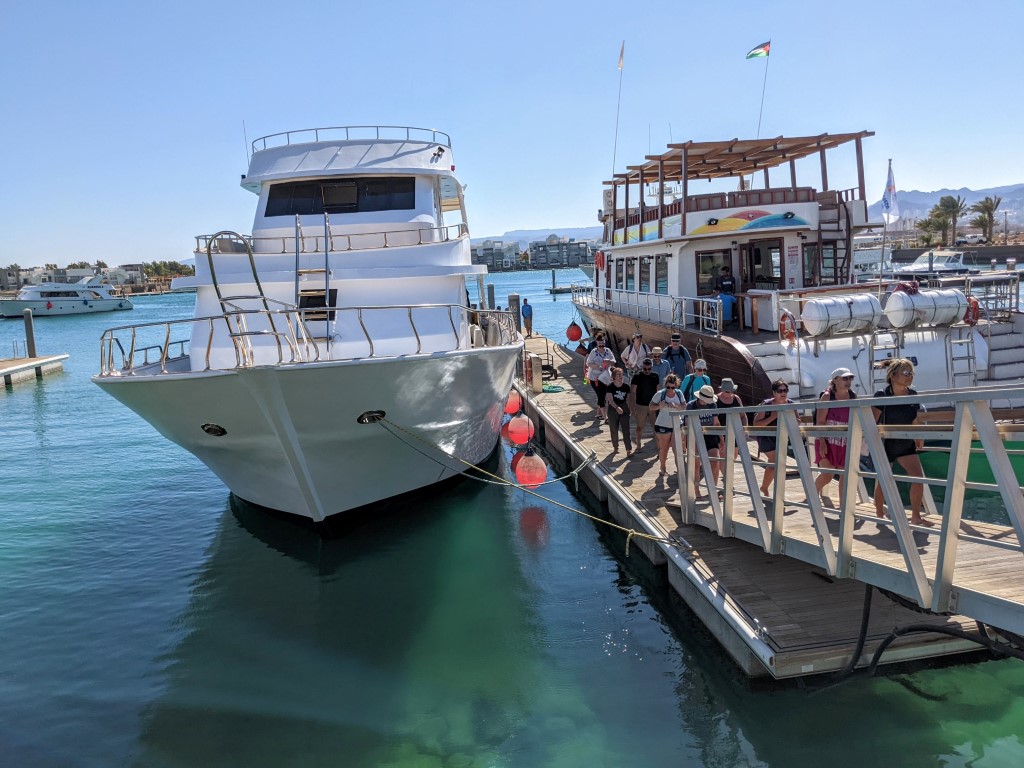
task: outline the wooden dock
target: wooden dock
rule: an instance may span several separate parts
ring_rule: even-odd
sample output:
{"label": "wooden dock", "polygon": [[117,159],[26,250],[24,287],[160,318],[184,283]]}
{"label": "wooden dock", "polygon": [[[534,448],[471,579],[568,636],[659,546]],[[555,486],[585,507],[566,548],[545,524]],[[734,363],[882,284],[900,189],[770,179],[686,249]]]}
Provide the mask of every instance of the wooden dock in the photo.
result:
{"label": "wooden dock", "polygon": [[[642,551],[655,565],[667,568],[668,583],[703,621],[739,666],[750,676],[796,677],[845,669],[857,647],[866,595],[865,583],[832,577],[820,566],[789,557],[767,554],[764,548],[739,538],[724,538],[703,525],[683,524],[675,472],[659,477],[656,443],[649,427],[639,451],[628,457],[623,446],[613,455],[607,424],[597,421],[593,391],[582,383],[583,357],[537,336],[527,340],[527,351],[551,360],[563,391],[529,394],[525,410],[536,423],[542,448],[560,474],[581,466],[593,453],[594,459],[580,471],[581,484],[618,524],[664,540],[632,538],[630,552]],[[875,594],[872,603],[866,641],[857,663],[863,667],[895,627],[921,623],[975,632],[978,623],[966,617],[924,614]],[[908,661],[977,651],[981,647],[967,640],[939,634],[916,634],[900,637],[886,649],[881,663]],[[786,498],[804,498],[801,481],[787,478]],[[872,528],[863,535],[875,534],[878,527],[869,519],[858,520],[858,527]],[[735,514],[737,527],[749,522],[737,508]],[[787,533],[793,526],[787,508]],[[710,509],[698,509],[698,515],[710,515]]]}
{"label": "wooden dock", "polygon": [[30,379],[40,379],[45,375],[63,370],[63,361],[68,358],[69,354],[62,354],[40,357],[5,359],[0,361],[0,375],[6,388],[18,382]]}

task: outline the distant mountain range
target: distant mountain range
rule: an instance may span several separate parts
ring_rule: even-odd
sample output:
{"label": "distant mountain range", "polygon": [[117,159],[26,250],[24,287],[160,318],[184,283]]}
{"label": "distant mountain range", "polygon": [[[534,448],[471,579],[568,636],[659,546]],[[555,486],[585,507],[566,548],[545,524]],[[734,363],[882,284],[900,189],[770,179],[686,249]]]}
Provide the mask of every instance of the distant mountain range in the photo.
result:
{"label": "distant mountain range", "polygon": [[[908,190],[898,190],[897,195],[901,218],[911,220],[924,218],[943,196],[963,197],[968,206],[989,196],[1002,198],[1000,210],[1008,211],[1008,219],[1018,226],[1024,223],[1024,183],[977,190],[965,188],[930,191]],[[537,230],[513,230],[500,235],[472,238],[472,243],[478,244],[486,240],[509,242],[516,241],[521,252],[525,250],[531,242],[542,241],[552,234],[577,240],[599,240],[603,233],[602,226],[587,227],[572,227]],[[881,222],[881,200],[868,206],[869,220]],[[968,219],[973,218],[973,214],[969,214]]]}
{"label": "distant mountain range", "polygon": [[[929,210],[938,203],[940,198],[947,195],[963,198],[969,206],[989,196],[1002,198],[1000,209],[1008,211],[1008,219],[1015,221],[1019,225],[1024,219],[1024,183],[977,190],[965,188],[955,189],[943,189],[929,192],[914,190],[907,191],[897,190],[897,198],[901,219],[921,219],[927,217]],[[868,207],[869,221],[881,221],[882,215],[880,200]],[[973,214],[969,214],[968,219],[973,218]]]}

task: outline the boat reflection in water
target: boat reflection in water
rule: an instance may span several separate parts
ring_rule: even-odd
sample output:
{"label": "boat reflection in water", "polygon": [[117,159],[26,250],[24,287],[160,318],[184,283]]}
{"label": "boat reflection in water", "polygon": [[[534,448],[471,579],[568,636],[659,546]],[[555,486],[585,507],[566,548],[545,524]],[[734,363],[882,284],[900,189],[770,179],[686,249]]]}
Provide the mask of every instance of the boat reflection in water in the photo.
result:
{"label": "boat reflection in water", "polygon": [[[303,764],[372,765],[404,764],[427,757],[462,754],[480,766],[511,750],[534,749],[516,741],[526,730],[535,732],[526,740],[545,750],[555,745],[589,752],[573,728],[558,736],[530,718],[542,682],[536,620],[523,596],[527,590],[516,559],[516,517],[505,513],[497,491],[465,482],[444,497],[428,499],[419,507],[383,516],[337,540],[324,539],[307,525],[273,517],[233,496],[182,623],[187,634],[166,658],[166,691],[148,713],[142,736],[142,764],[206,765],[228,755],[233,765],[282,765],[298,759]],[[574,701],[568,715],[578,724],[587,707]]]}

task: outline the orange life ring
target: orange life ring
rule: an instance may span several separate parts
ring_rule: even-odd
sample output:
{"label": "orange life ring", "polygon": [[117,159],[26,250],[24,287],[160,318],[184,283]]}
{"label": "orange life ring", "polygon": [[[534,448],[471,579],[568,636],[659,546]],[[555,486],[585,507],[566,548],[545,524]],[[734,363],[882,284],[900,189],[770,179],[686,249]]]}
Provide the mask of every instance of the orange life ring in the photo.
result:
{"label": "orange life ring", "polygon": [[967,299],[968,305],[964,315],[963,320],[968,325],[973,326],[978,323],[980,316],[980,306],[978,300],[972,296]]}
{"label": "orange life ring", "polygon": [[597,251],[595,255],[595,268],[598,270],[603,270],[605,265],[605,260],[604,255],[602,251]]}
{"label": "orange life ring", "polygon": [[782,314],[779,321],[779,339],[792,343],[795,339],[796,335],[795,325],[795,321],[792,315],[788,314]]}

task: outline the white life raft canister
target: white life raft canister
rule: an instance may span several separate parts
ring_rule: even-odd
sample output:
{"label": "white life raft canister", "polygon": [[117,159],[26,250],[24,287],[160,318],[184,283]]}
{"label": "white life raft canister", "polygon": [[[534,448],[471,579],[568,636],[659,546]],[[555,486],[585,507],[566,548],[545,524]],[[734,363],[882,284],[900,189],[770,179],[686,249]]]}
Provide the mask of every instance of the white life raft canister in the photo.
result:
{"label": "white life raft canister", "polygon": [[964,317],[968,302],[964,294],[958,289],[921,290],[914,294],[898,291],[893,292],[886,301],[885,314],[891,325],[896,328],[904,328],[916,323],[935,326],[952,324]]}
{"label": "white life raft canister", "polygon": [[812,336],[820,336],[832,333],[865,331],[876,327],[882,318],[882,309],[876,295],[865,293],[814,299],[805,302],[801,316],[801,320],[807,333]]}

